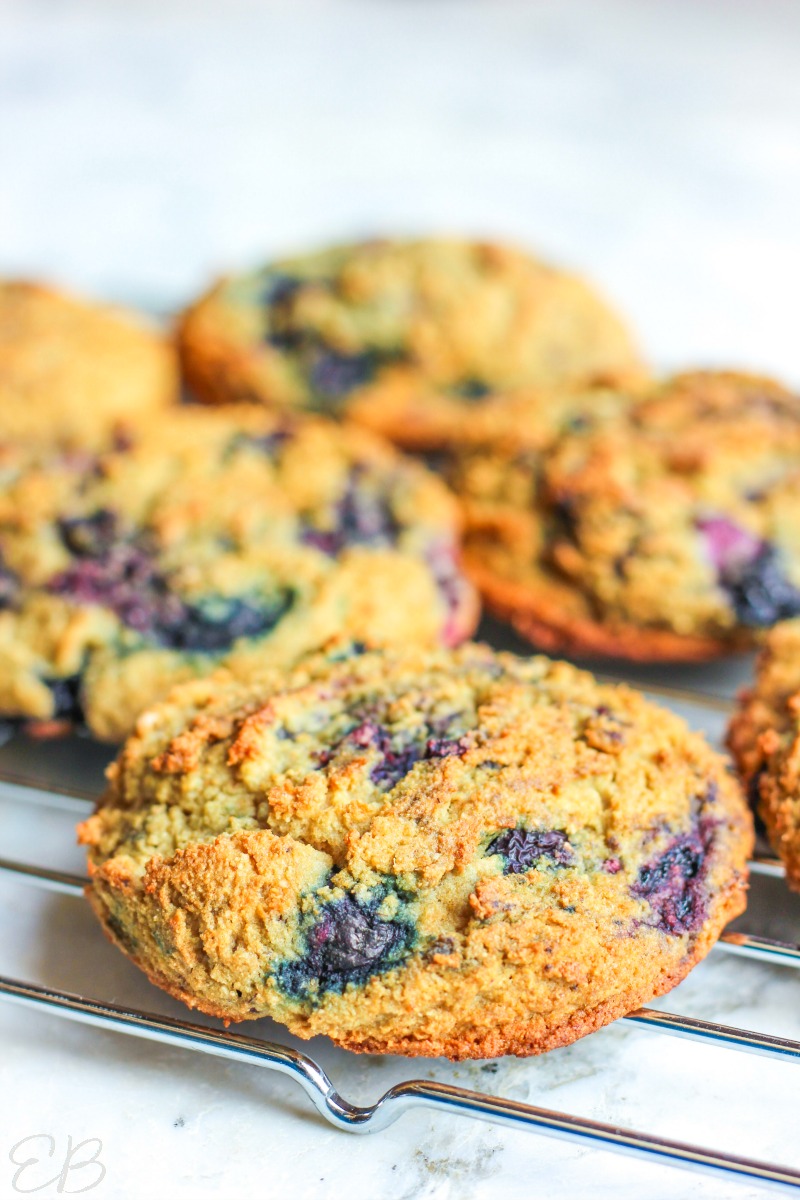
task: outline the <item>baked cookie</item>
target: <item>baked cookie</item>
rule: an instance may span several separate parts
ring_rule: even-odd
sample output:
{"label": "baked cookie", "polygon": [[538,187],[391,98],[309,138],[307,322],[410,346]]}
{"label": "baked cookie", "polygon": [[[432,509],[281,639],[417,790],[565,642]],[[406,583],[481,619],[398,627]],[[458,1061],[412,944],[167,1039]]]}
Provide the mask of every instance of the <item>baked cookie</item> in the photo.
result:
{"label": "baked cookie", "polygon": [[511,619],[519,631],[544,648],[645,660],[687,660],[708,658],[752,645],[759,630],[800,612],[800,399],[770,380],[740,374],[707,372],[683,375],[616,401],[605,391],[581,413],[569,408],[555,413],[554,428],[513,426],[510,437],[456,450],[449,465],[449,481],[463,502],[466,524],[465,565],[492,610]]}
{"label": "baked cookie", "polygon": [[44,734],[64,721],[81,720],[101,739],[118,740],[130,731],[136,714],[177,681],[204,673],[220,661],[245,671],[250,662],[288,661],[341,635],[366,642],[455,643],[472,632],[478,613],[473,590],[457,567],[458,522],[455,502],[438,479],[365,431],[313,418],[281,417],[251,407],[223,412],[176,408],[155,422],[141,422],[101,452],[38,446],[0,448],[0,715],[37,719]]}
{"label": "baked cookie", "polygon": [[109,775],[108,793],[78,834],[89,849],[89,898],[110,938],[159,985],[191,1006],[229,1021],[271,1016],[303,1038],[324,1034],[350,1050],[466,1058],[534,1054],[572,1041],[672,988],[708,951],[725,924],[743,910],[752,822],[739,787],[718,756],[678,718],[623,686],[601,686],[588,674],[544,658],[524,660],[471,643],[456,650],[401,649],[311,657],[286,676],[273,673],[247,685],[221,677],[192,682],[143,715]]}
{"label": "baked cookie", "polygon": [[32,282],[0,281],[0,439],[41,438],[95,444],[103,441],[115,426],[139,415],[154,414],[177,399],[179,385],[176,355],[165,339],[132,314],[85,302]]}
{"label": "baked cookie", "polygon": [[800,892],[800,619],[779,623],[767,635],[758,661],[755,685],[740,696],[739,708],[728,729],[728,744],[747,789],[753,807],[764,822],[771,844],[783,861],[789,886]]}
{"label": "baked cookie", "polygon": [[354,419],[406,447],[424,450],[451,441],[497,391],[545,387],[606,373],[641,369],[629,333],[603,300],[581,280],[546,265],[517,250],[488,243],[433,239],[414,241],[367,241],[280,261],[253,272],[221,281],[187,311],[180,322],[178,339],[184,372],[198,398],[213,403],[244,399],[284,408],[308,408]]}

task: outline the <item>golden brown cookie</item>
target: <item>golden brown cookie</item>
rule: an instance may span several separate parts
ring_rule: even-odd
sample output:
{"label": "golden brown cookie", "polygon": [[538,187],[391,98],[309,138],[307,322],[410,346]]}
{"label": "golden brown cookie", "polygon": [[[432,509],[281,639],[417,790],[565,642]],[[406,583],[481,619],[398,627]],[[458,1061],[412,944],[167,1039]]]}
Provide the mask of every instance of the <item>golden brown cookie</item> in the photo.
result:
{"label": "golden brown cookie", "polygon": [[354,419],[406,447],[425,450],[450,441],[501,392],[565,385],[593,376],[641,369],[639,360],[624,324],[588,284],[508,246],[462,240],[431,239],[415,241],[384,240],[351,244],[276,262],[254,272],[222,280],[184,314],[179,327],[180,352],[187,381],[200,399],[214,403],[245,399],[283,408],[308,409]]}
{"label": "golden brown cookie", "polygon": [[134,314],[86,302],[38,284],[15,281],[0,282],[0,439],[41,438],[82,444],[101,444],[111,430],[139,416],[156,416],[161,409],[177,400],[179,383],[176,355],[165,339]]}
{"label": "golden brown cookie", "polygon": [[350,1050],[464,1058],[536,1053],[568,1043],[669,990],[705,955],[727,922],[742,911],[753,824],[739,788],[720,757],[679,719],[624,686],[606,686],[565,663],[521,659],[472,644],[453,650],[401,649],[311,657],[289,674],[272,672],[247,685],[222,675],[183,686],[143,716],[109,775],[109,792],[79,833],[90,851],[88,896],[110,938],[158,984],[191,1006],[229,1021],[271,1016],[303,1038],[323,1033]]}
{"label": "golden brown cookie", "polygon": [[366,642],[455,643],[472,632],[478,614],[475,594],[458,569],[458,522],[455,502],[438,479],[362,429],[313,418],[282,417],[249,407],[221,412],[183,407],[129,427],[125,439],[91,451],[36,445],[0,448],[0,716],[34,719],[43,733],[68,721],[85,721],[98,737],[116,741],[128,733],[138,712],[175,682],[201,674],[222,662],[245,671],[252,660],[285,662],[338,636]]}
{"label": "golden brown cookie", "polygon": [[512,421],[503,439],[496,434],[483,445],[455,447],[448,470],[449,480],[462,501],[466,523],[465,566],[491,607],[542,648],[647,660],[706,659],[752,645],[759,630],[800,612],[800,400],[773,381],[743,374],[698,372],[616,395],[613,389],[576,397],[562,410],[553,408],[549,425]]}

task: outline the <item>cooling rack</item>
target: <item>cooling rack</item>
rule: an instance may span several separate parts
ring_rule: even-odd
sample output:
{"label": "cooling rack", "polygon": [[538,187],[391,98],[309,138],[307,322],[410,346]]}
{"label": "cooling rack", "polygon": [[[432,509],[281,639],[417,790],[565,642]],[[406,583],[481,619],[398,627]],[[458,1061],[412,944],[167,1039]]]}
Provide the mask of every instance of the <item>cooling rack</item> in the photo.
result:
{"label": "cooling rack", "polygon": [[[0,1000],[108,1030],[275,1071],[296,1081],[319,1114],[335,1128],[354,1134],[383,1131],[409,1110],[421,1107],[536,1133],[593,1148],[613,1151],[731,1181],[758,1183],[778,1191],[800,1193],[800,1170],[726,1153],[644,1132],[430,1080],[412,1080],[393,1086],[371,1105],[354,1105],[338,1092],[323,1068],[310,1057],[286,1045],[25,982],[0,975]],[[63,751],[43,744],[16,757],[4,754],[0,766],[0,802],[86,815],[94,796],[69,781],[53,784],[52,755],[63,757]],[[800,1059],[800,1041],[645,1007],[620,1020],[645,1033],[651,1031],[777,1060]],[[748,932],[724,932],[712,954],[730,954],[787,968],[800,968],[800,946]],[[640,671],[637,687],[674,707],[688,706],[722,723],[732,703],[724,696],[697,688],[669,686]],[[50,890],[81,901],[85,880],[79,875],[9,858],[0,858],[0,873],[17,883]],[[753,877],[782,878],[781,863],[764,852],[750,861]],[[618,683],[621,673],[600,677]]]}

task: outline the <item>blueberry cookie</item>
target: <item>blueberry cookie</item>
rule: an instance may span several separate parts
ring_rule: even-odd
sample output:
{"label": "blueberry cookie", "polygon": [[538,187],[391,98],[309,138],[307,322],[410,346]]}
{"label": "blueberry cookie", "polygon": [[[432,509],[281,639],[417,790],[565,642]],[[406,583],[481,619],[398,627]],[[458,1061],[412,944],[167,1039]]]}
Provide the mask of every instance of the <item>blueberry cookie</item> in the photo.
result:
{"label": "blueberry cookie", "polygon": [[44,734],[66,721],[85,721],[98,738],[117,740],[129,732],[136,714],[173,683],[203,673],[222,660],[243,671],[251,661],[288,661],[341,635],[377,644],[389,641],[454,644],[472,631],[478,613],[473,590],[460,574],[457,563],[458,524],[455,502],[438,479],[365,431],[313,418],[281,417],[250,407],[222,412],[177,407],[154,423],[140,423],[102,451],[33,445],[0,450],[0,715],[37,720]]}
{"label": "blueberry cookie", "polygon": [[154,331],[131,314],[85,302],[33,283],[0,281],[0,439],[41,438],[66,439],[79,444],[101,442],[116,425],[140,414],[156,415],[161,408],[176,400],[178,393],[178,366],[173,349]]}
{"label": "blueberry cookie", "polygon": [[779,623],[768,633],[758,661],[755,685],[741,695],[739,709],[729,725],[728,743],[748,792],[753,807],[764,822],[771,844],[784,863],[788,884],[800,892],[800,619]]}
{"label": "blueberry cookie", "polygon": [[509,247],[463,240],[365,241],[290,259],[220,282],[183,316],[178,334],[186,380],[200,399],[211,402],[247,399],[285,408],[307,408],[355,419],[404,446],[420,449],[448,443],[497,391],[542,387],[640,367],[629,334],[615,314],[585,283]]}
{"label": "blueberry cookie", "polygon": [[722,759],[680,720],[625,687],[600,686],[590,675],[544,658],[524,660],[471,643],[455,650],[399,649],[311,656],[288,674],[269,673],[245,683],[220,676],[184,685],[142,716],[109,775],[109,791],[79,833],[89,850],[89,898],[110,938],[159,985],[191,1006],[229,1021],[271,1016],[303,1038],[323,1034],[350,1050],[464,1058],[534,1054],[572,1041],[672,988],[707,953],[725,924],[743,910],[752,829],[748,807]]}
{"label": "blueberry cookie", "polygon": [[466,522],[465,565],[492,609],[511,619],[520,632],[545,648],[646,660],[708,658],[752,645],[759,630],[800,612],[800,400],[770,380],[737,374],[697,373],[680,376],[614,402],[611,394],[584,412],[565,411],[548,430],[537,425],[533,436],[518,424],[514,437],[461,448],[450,462],[449,480],[462,499]]}

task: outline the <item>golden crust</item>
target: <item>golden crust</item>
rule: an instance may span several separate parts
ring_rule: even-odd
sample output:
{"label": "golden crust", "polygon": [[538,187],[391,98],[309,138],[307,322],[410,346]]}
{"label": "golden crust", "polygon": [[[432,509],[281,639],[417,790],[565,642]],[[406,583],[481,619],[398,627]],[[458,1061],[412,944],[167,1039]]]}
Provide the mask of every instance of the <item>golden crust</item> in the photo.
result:
{"label": "golden crust", "polygon": [[109,775],[109,795],[79,832],[90,850],[90,900],[110,937],[159,985],[190,1005],[227,1021],[272,1016],[302,1038],[324,1034],[351,1050],[463,1057],[534,1053],[569,1042],[672,987],[705,954],[725,924],[743,909],[752,827],[741,794],[719,758],[679,720],[624,687],[604,686],[568,665],[495,654],[484,647],[467,646],[453,652],[413,650],[306,659],[289,676],[275,670],[245,684],[222,675],[186,685],[144,716]]}
{"label": "golden crust", "polygon": [[0,438],[61,440],[82,445],[102,443],[109,431],[143,415],[152,414],[178,401],[179,388],[177,357],[168,341],[135,314],[83,301],[35,283],[0,280]]}

